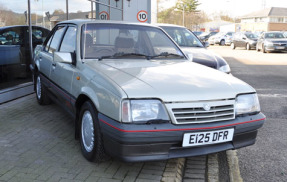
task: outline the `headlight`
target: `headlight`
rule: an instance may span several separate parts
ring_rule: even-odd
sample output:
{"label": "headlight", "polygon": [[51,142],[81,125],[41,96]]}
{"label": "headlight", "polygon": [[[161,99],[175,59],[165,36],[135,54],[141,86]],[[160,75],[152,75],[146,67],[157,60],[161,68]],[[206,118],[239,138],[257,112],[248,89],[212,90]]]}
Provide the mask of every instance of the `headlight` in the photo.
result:
{"label": "headlight", "polygon": [[230,65],[223,65],[225,66],[221,66],[218,70],[223,72],[226,73],[230,73],[231,71],[230,67],[228,66]]}
{"label": "headlight", "polygon": [[273,42],[267,41],[265,41],[265,45],[268,46],[273,46]]}
{"label": "headlight", "polygon": [[166,110],[163,105],[159,100],[124,100],[122,103],[122,122],[128,123],[133,122],[138,122],[140,123],[147,122],[151,120],[169,120],[169,117]]}
{"label": "headlight", "polygon": [[257,94],[248,94],[244,95],[241,95],[237,96],[235,103],[235,113],[236,115],[247,114],[255,113],[260,112],[260,107],[258,98]]}

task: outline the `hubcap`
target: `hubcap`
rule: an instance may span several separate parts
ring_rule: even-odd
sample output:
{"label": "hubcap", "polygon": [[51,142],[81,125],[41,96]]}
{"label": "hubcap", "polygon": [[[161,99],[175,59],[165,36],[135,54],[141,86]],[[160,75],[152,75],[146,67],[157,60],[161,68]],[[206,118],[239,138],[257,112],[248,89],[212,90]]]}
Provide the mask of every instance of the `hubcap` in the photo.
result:
{"label": "hubcap", "polygon": [[94,128],[93,119],[91,113],[89,111],[85,111],[82,118],[82,124],[81,129],[82,141],[85,148],[87,152],[91,152],[93,150],[94,144]]}
{"label": "hubcap", "polygon": [[41,99],[41,80],[39,75],[37,78],[36,91],[38,99]]}

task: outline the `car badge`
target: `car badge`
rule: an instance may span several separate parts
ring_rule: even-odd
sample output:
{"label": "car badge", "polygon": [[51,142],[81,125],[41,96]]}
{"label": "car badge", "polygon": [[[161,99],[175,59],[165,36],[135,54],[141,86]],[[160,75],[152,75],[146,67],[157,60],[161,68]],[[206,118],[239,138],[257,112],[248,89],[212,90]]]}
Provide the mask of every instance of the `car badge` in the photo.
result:
{"label": "car badge", "polygon": [[203,108],[205,111],[210,111],[211,107],[209,104],[205,104],[204,103]]}

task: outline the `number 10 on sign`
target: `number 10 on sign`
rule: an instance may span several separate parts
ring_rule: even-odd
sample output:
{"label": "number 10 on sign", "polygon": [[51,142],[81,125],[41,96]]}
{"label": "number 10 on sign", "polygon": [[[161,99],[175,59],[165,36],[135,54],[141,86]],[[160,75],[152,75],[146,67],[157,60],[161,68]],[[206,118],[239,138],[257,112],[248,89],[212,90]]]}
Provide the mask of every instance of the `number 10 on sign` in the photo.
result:
{"label": "number 10 on sign", "polygon": [[140,22],[146,22],[148,19],[148,13],[146,11],[142,10],[138,12],[137,15],[137,20]]}

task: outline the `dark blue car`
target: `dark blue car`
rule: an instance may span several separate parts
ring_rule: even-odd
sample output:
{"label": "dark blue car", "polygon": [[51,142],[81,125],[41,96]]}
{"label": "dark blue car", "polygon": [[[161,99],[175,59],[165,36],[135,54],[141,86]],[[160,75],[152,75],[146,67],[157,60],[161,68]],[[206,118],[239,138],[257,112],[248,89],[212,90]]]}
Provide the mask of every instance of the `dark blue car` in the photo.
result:
{"label": "dark blue car", "polygon": [[[18,80],[21,79],[28,78],[31,74],[29,68],[30,62],[31,64],[31,59],[29,47],[29,35],[28,26],[24,25],[19,25],[15,26],[8,26],[0,28],[0,85],[0,90],[8,86],[13,86],[13,83],[18,83]],[[42,44],[45,39],[50,31],[42,27],[34,26],[32,28],[32,33],[33,49],[37,45]]]}

